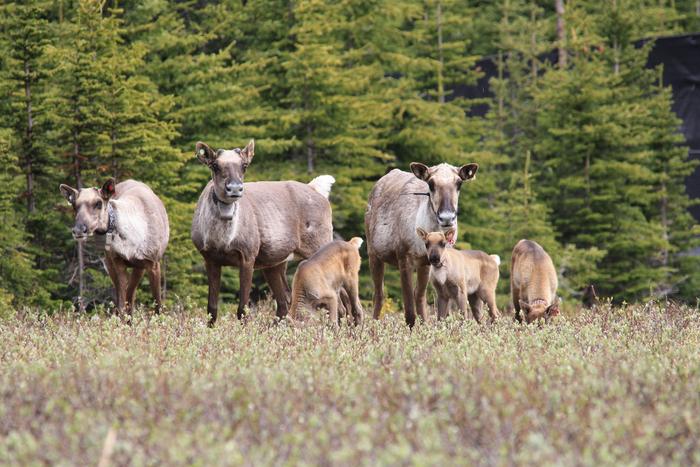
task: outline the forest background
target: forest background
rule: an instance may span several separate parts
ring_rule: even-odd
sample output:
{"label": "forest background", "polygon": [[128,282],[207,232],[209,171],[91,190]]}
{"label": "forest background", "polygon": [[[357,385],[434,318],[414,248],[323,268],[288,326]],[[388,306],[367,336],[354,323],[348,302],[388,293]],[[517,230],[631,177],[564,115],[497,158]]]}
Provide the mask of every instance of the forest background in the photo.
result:
{"label": "forest background", "polygon": [[[338,179],[331,195],[335,230],[341,237],[364,235],[363,214],[372,184],[392,167],[407,169],[409,162],[480,163],[479,175],[461,191],[459,245],[499,254],[507,266],[513,244],[525,237],[537,240],[552,254],[560,274],[560,294],[575,301],[588,283],[617,302],[669,297],[695,303],[700,289],[700,257],[685,254],[698,245],[698,228],[689,213],[684,180],[694,170],[659,69],[644,68],[653,40],[635,48],[635,40],[700,31],[700,0],[509,0],[163,1],[31,0],[0,5],[0,307],[53,310],[75,304],[81,291],[87,307],[110,302],[111,285],[103,267],[98,240],[85,245],[86,270],[78,270],[78,244],[71,238],[72,210],[57,190],[60,183],[85,187],[101,185],[107,177],[135,178],[149,184],[167,205],[172,236],[165,260],[167,301],[204,304],[207,286],[202,261],[189,236],[193,207],[210,174],[194,157],[194,143],[200,139],[217,148],[241,147],[255,137],[257,153],[245,180],[307,180],[326,172]],[[475,83],[482,71],[474,64],[482,57],[492,57],[498,65],[498,76],[489,82],[494,99],[462,99],[452,93],[456,85]],[[224,279],[224,301],[236,301],[237,273],[229,269]],[[367,268],[363,266],[361,296],[371,296]],[[471,107],[487,103],[486,117],[469,116]],[[508,266],[501,268],[501,294],[508,293]],[[392,269],[386,282],[395,298],[398,280]],[[555,64],[540,59],[553,49],[560,52]],[[266,292],[261,277],[256,276],[257,293]]]}

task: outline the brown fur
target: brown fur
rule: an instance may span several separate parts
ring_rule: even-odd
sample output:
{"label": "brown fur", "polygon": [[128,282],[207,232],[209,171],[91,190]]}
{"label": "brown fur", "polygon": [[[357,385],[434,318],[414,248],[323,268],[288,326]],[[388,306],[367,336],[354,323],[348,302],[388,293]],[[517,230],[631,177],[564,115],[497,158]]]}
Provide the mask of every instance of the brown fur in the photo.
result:
{"label": "brown fur", "polygon": [[552,261],[550,257],[540,245],[533,241],[523,239],[518,242],[512,251],[511,274],[511,291],[516,320],[522,322],[523,316],[528,324],[543,317],[546,321],[559,314],[559,305],[556,293],[558,286],[557,274]]}
{"label": "brown fur", "polygon": [[478,250],[457,250],[448,246],[450,239],[455,233],[454,229],[449,229],[444,233],[439,231],[428,233],[419,228],[417,234],[425,243],[428,260],[431,264],[430,273],[430,280],[438,295],[438,319],[443,319],[448,316],[450,299],[455,301],[466,320],[468,311],[468,302],[473,315],[477,322],[481,322],[481,308],[484,301],[488,306],[491,320],[495,321],[500,315],[496,306],[496,289],[499,277],[498,257]]}
{"label": "brown fur", "polygon": [[[110,249],[104,252],[106,267],[115,289],[117,310],[131,312],[135,302],[136,290],[144,274],[148,273],[151,292],[156,303],[156,310],[161,311],[161,270],[160,263],[169,240],[169,223],[164,205],[147,185],[130,179],[115,185],[114,179],[108,179],[100,189],[96,188],[77,189],[61,184],[60,191],[73,207],[76,214],[73,236],[80,241],[93,234],[105,235],[109,226],[109,217],[108,210],[112,208],[115,224]],[[133,268],[130,276],[127,268]]]}
{"label": "brown fur", "polygon": [[339,318],[339,296],[350,302],[343,307],[351,311],[356,325],[362,321],[363,312],[358,293],[358,277],[361,264],[361,258],[358,250],[362,243],[362,238],[356,237],[348,241],[337,240],[326,245],[308,259],[300,264],[294,277],[292,288],[292,302],[290,310],[290,316],[297,320],[300,307],[306,306],[314,310],[324,308],[329,310],[331,323],[337,323]]}
{"label": "brown fur", "polygon": [[[332,239],[331,207],[326,195],[331,186],[318,182],[319,177],[308,184],[291,181],[243,183],[243,175],[254,154],[254,145],[252,141],[244,150],[214,151],[203,143],[197,143],[197,157],[212,170],[212,179],[203,190],[194,213],[191,236],[194,244],[204,258],[209,283],[208,312],[212,326],[217,318],[222,265],[240,268],[240,298],[237,315],[241,319],[249,301],[254,269],[261,269],[277,303],[277,315],[282,318],[287,314],[290,292],[286,275],[287,261],[292,258],[307,258]],[[226,184],[234,185],[236,196],[228,196]]]}
{"label": "brown fur", "polygon": [[[411,173],[394,169],[376,183],[370,194],[365,215],[365,221],[370,269],[374,285],[374,317],[379,318],[384,299],[383,284],[385,262],[398,267],[400,273],[405,320],[410,327],[415,324],[416,312],[425,321],[427,303],[426,298],[429,270],[424,243],[415,234],[417,228],[434,231],[455,227],[459,190],[463,182],[474,178],[478,169],[478,164],[467,164],[459,168],[444,164],[431,167],[418,163],[411,163]],[[417,271],[417,283],[414,291],[413,270]],[[427,197],[417,193],[431,193]]]}

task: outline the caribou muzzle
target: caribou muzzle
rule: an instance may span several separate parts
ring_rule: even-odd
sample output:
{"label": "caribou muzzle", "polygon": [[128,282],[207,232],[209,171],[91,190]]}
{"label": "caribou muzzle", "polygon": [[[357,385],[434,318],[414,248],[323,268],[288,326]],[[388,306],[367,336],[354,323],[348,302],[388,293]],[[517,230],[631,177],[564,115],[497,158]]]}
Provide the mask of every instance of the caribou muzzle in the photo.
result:
{"label": "caribou muzzle", "polygon": [[452,211],[443,211],[438,213],[437,217],[440,227],[444,228],[451,227],[455,226],[456,222],[457,216],[456,212]]}
{"label": "caribou muzzle", "polygon": [[243,195],[243,184],[239,182],[229,182],[225,184],[225,193],[228,198],[234,201],[240,199]]}

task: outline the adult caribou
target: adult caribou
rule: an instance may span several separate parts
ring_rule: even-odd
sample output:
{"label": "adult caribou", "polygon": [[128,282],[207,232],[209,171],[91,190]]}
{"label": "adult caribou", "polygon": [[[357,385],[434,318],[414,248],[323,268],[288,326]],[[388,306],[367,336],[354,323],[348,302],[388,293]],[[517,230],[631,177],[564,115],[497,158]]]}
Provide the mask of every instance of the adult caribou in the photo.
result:
{"label": "adult caribou", "polygon": [[[369,264],[374,286],[374,319],[379,318],[384,299],[383,285],[385,262],[397,267],[400,271],[403,303],[406,322],[410,326],[415,325],[416,311],[423,321],[426,317],[426,292],[430,268],[423,240],[416,233],[418,227],[428,232],[456,228],[459,191],[463,182],[474,179],[479,166],[473,162],[457,168],[445,163],[430,167],[415,162],[410,164],[411,173],[395,169],[384,176],[377,182],[370,193],[365,215],[365,224],[368,248]],[[417,273],[417,283],[414,291],[412,276],[415,269]]]}
{"label": "adult caribou", "polygon": [[212,177],[201,194],[194,213],[191,235],[194,244],[204,258],[209,288],[208,302],[209,324],[213,325],[217,318],[222,265],[238,267],[240,272],[240,299],[237,312],[238,319],[243,317],[245,307],[249,301],[254,269],[262,269],[277,304],[277,317],[285,317],[288,311],[290,291],[286,275],[287,261],[293,258],[307,258],[332,239],[332,223],[331,208],[328,198],[334,178],[328,174],[317,177],[308,184],[292,181],[243,183],[244,175],[254,156],[254,140],[243,149],[214,150],[201,141],[196,144],[196,157],[210,168]]}
{"label": "adult caribou", "polygon": [[[76,189],[64,184],[60,184],[60,191],[75,210],[75,223],[72,230],[73,236],[77,241],[83,241],[94,234],[105,235],[105,265],[115,288],[117,312],[125,309],[130,316],[135,302],[136,290],[145,273],[148,274],[151,291],[156,304],[156,312],[161,310],[161,261],[169,240],[169,225],[167,213],[162,202],[146,184],[133,180],[127,180],[117,184],[110,178],[99,188]],[[132,268],[131,276],[126,270]]]}

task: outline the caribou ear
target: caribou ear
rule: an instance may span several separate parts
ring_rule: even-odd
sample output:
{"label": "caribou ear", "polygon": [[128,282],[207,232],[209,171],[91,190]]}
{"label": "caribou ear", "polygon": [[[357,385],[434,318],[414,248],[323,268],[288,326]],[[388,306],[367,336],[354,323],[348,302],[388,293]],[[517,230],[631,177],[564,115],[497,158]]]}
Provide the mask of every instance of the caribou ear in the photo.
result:
{"label": "caribou ear", "polygon": [[104,182],[104,183],[101,189],[100,190],[100,194],[104,199],[108,199],[115,194],[115,182],[114,178],[111,178]]}
{"label": "caribou ear", "polygon": [[253,139],[251,139],[247,146],[241,151],[241,156],[245,165],[249,165],[251,163],[254,156],[254,152],[255,144]]}
{"label": "caribou ear", "polygon": [[551,317],[557,316],[560,312],[559,304],[559,300],[555,299],[554,303],[547,308],[546,311],[546,316]]}
{"label": "caribou ear", "polygon": [[410,165],[411,170],[416,177],[424,181],[427,181],[429,177],[429,167],[424,164],[416,162],[412,162]]}
{"label": "caribou ear", "polygon": [[74,206],[77,198],[78,192],[77,190],[65,184],[61,184],[59,188],[61,193],[66,199],[70,204]]}
{"label": "caribou ear", "polygon": [[419,227],[416,230],[417,235],[422,239],[425,240],[428,234],[425,230]]}
{"label": "caribou ear", "polygon": [[215,152],[205,143],[200,141],[196,143],[196,156],[199,161],[205,165],[210,166],[211,164],[216,158]]}
{"label": "caribou ear", "polygon": [[446,239],[448,243],[453,244],[455,240],[455,236],[456,232],[454,228],[449,228],[448,230],[444,232],[445,239]]}
{"label": "caribou ear", "polygon": [[478,164],[474,163],[470,163],[462,166],[459,170],[459,176],[463,181],[469,180],[474,178],[478,169]]}

